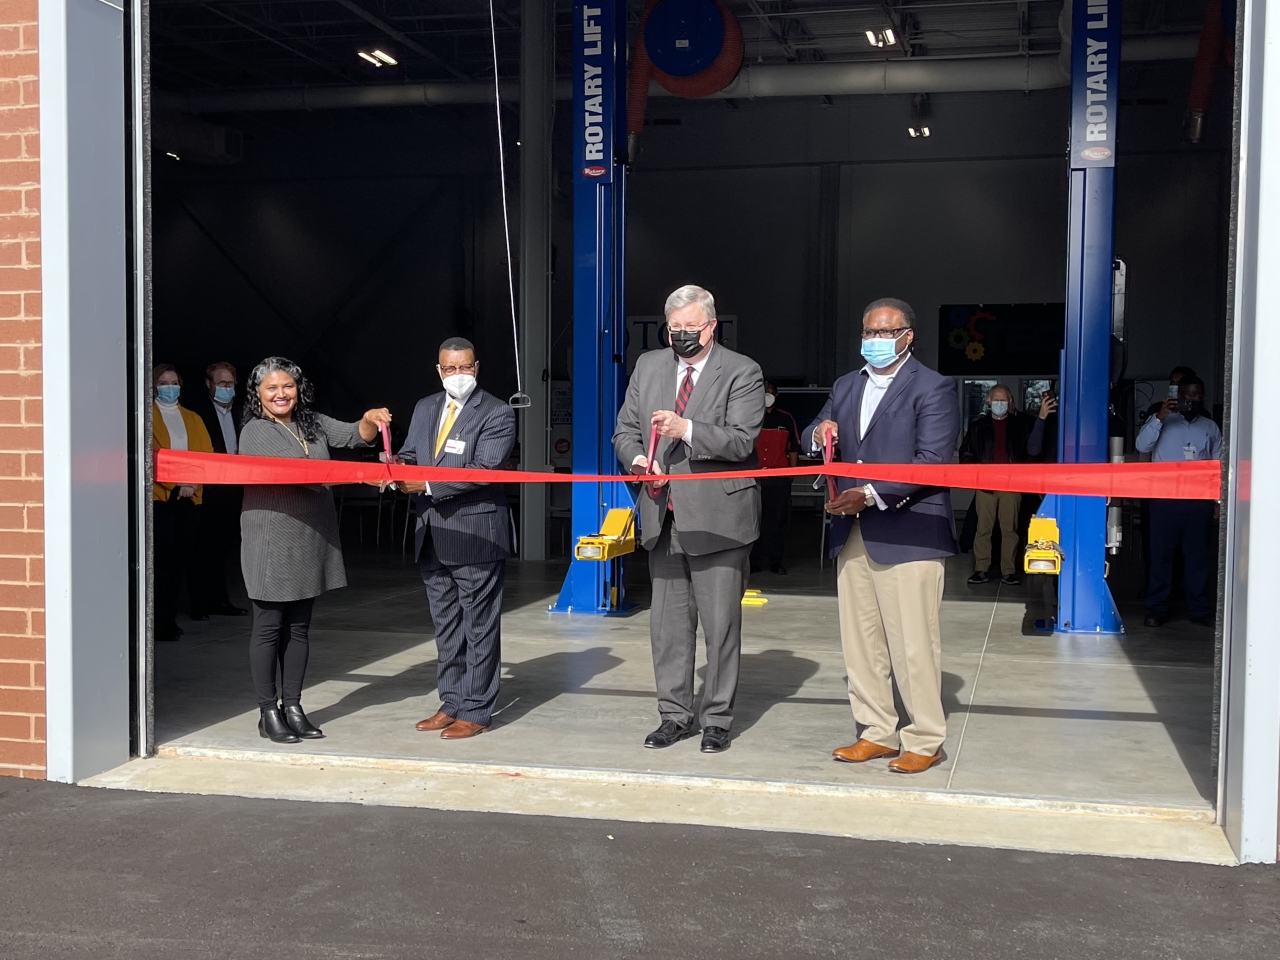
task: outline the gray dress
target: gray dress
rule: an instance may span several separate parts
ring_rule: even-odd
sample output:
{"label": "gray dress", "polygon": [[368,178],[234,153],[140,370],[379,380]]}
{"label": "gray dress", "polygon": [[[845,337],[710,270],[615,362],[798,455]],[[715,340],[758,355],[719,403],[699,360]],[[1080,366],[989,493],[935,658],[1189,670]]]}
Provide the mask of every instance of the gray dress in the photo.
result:
{"label": "gray dress", "polygon": [[[248,596],[253,600],[283,602],[312,598],[347,584],[332,493],[321,485],[246,485],[241,516],[242,545],[241,563]],[[259,418],[246,423],[240,435],[239,452],[244,455],[330,460],[329,447],[355,447],[368,445],[358,434],[358,423],[343,423],[318,414],[317,419],[323,438],[308,442],[305,453],[297,425]]]}

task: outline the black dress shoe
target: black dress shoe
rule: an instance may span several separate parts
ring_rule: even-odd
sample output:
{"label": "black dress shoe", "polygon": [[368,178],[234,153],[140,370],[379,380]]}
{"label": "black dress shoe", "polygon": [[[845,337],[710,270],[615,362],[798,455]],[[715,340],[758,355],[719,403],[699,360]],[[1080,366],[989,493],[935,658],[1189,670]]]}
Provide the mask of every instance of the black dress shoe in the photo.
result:
{"label": "black dress shoe", "polygon": [[788,570],[780,563],[775,563],[770,568],[770,572],[779,575],[786,575]]}
{"label": "black dress shoe", "polygon": [[301,739],[319,739],[325,736],[320,728],[314,726],[306,716],[300,705],[293,704],[284,706],[282,711],[285,722],[289,729]]}
{"label": "black dress shoe", "polygon": [[248,610],[241,608],[229,603],[225,603],[220,605],[212,611],[215,615],[224,616],[244,616],[248,614]]}
{"label": "black dress shoe", "polygon": [[708,726],[703,729],[703,735],[700,748],[702,753],[718,753],[728,749],[730,742],[729,729],[713,726]]}
{"label": "black dress shoe", "polygon": [[1164,615],[1154,614],[1148,614],[1144,620],[1144,626],[1151,627],[1162,627],[1166,621],[1166,617]]}
{"label": "black dress shoe", "polygon": [[690,736],[695,732],[693,723],[680,724],[672,720],[664,720],[659,728],[646,737],[643,745],[647,748],[665,748]]}
{"label": "black dress shoe", "polygon": [[259,732],[261,737],[269,739],[276,743],[297,743],[301,740],[287,725],[279,707],[275,705],[260,707]]}

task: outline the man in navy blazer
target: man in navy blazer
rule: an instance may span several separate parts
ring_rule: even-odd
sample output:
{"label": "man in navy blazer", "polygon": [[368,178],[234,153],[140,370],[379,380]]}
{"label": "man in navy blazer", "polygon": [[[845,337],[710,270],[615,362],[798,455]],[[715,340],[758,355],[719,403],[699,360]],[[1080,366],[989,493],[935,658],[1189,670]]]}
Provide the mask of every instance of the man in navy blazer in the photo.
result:
{"label": "man in navy blazer", "polygon": [[[418,731],[440,730],[442,739],[462,739],[482,733],[488,728],[500,686],[500,616],[506,560],[512,553],[511,522],[503,485],[476,482],[412,483],[400,484],[403,490],[420,494],[416,500],[415,554],[427,593],[438,646],[437,689],[442,705],[435,715],[416,724]],[[516,417],[509,405],[477,387],[478,364],[472,343],[456,336],[440,346],[437,369],[445,389],[417,402],[405,443],[398,454],[405,462],[436,466],[496,469],[507,463],[515,441]]]}
{"label": "man in navy blazer", "polygon": [[[841,634],[853,714],[862,731],[857,743],[834,750],[835,759],[856,763],[890,756],[889,769],[901,773],[918,773],[942,762],[946,721],[941,701],[940,616],[945,557],[958,554],[949,489],[912,484],[839,478],[837,497],[825,506],[832,516],[830,552],[836,559]],[[867,365],[838,379],[826,404],[804,437],[818,451],[829,438],[844,463],[950,463],[958,439],[960,416],[955,382],[925,367],[911,355],[915,317],[909,304],[887,297],[869,304],[862,318],[862,352]],[[895,681],[910,721],[899,730],[892,689]]]}

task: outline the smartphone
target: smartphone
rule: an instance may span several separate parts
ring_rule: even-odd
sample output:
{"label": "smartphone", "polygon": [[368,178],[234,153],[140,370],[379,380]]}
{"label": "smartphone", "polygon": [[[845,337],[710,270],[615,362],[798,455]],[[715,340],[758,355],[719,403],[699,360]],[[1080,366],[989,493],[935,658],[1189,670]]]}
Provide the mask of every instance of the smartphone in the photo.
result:
{"label": "smartphone", "polygon": [[1170,398],[1177,399],[1179,390],[1178,384],[1169,384],[1167,392],[1167,396]]}

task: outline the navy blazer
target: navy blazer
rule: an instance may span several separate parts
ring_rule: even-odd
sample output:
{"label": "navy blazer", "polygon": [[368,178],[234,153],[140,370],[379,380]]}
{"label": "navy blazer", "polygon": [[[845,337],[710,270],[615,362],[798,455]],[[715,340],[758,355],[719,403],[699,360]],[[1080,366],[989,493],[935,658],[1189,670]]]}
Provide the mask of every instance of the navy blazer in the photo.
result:
{"label": "navy blazer", "polygon": [[[891,463],[946,463],[952,461],[961,425],[956,383],[923,365],[911,355],[898,371],[870,421],[864,437],[858,431],[863,392],[868,380],[865,367],[838,378],[824,407],[801,439],[808,445],[819,422],[829,419],[838,423],[839,437],[836,452],[842,462]],[[889,506],[869,505],[858,518],[837,516],[831,518],[830,555],[835,558],[843,547],[853,522],[859,523],[869,557],[877,563],[895,563],[957,555],[958,551],[949,489],[890,482],[836,478],[839,491],[870,483]]]}
{"label": "navy blazer", "polygon": [[[431,482],[431,495],[420,494],[416,497],[415,558],[419,557],[428,530],[440,562],[450,566],[492,562],[512,556],[511,518],[502,484],[477,483]],[[492,469],[501,468],[509,459],[516,437],[516,415],[509,405],[477,387],[471,394],[450,429],[447,440],[463,444],[461,452],[448,452],[444,444],[436,455],[435,444],[447,395],[443,391],[420,400],[416,405],[404,445],[398,455],[407,462],[422,465]]]}

